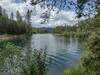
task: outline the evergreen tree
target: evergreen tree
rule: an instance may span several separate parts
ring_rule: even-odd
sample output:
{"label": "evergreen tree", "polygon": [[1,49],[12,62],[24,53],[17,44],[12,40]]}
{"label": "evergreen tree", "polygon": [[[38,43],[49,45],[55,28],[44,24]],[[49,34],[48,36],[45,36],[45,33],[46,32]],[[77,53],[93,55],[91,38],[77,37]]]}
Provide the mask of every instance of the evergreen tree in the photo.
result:
{"label": "evergreen tree", "polygon": [[10,20],[14,20],[14,15],[12,11],[11,16],[10,18],[12,19]]}
{"label": "evergreen tree", "polygon": [[2,7],[0,5],[0,17],[2,14]]}
{"label": "evergreen tree", "polygon": [[32,11],[28,10],[25,17],[26,18],[26,22],[27,24],[31,24],[30,19],[31,21],[31,15]]}
{"label": "evergreen tree", "polygon": [[16,12],[16,17],[17,21],[21,21],[20,22],[22,21],[22,17],[19,11]]}
{"label": "evergreen tree", "polygon": [[8,15],[5,9],[2,9],[2,15],[6,17],[7,19],[8,17]]}

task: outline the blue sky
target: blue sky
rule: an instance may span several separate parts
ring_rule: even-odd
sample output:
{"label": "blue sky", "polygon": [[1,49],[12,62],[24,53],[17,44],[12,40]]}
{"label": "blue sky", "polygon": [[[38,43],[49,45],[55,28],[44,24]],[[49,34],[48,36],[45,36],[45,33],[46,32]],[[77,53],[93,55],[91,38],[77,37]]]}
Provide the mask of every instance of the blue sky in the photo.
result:
{"label": "blue sky", "polygon": [[[30,2],[31,1],[27,0],[26,4],[25,2],[21,2],[20,0],[1,0],[0,3],[1,6],[5,9],[6,9],[7,12],[10,16],[11,12],[16,13],[16,12],[18,9],[23,17],[24,18],[28,9],[33,10],[32,17],[31,18],[32,26],[35,27],[54,27],[60,25],[66,25],[64,24],[70,25],[75,24],[77,21],[77,19],[75,19],[76,15],[74,10],[76,9],[72,6],[71,5],[71,10],[65,9],[67,8],[63,9],[59,8],[59,6],[55,6],[55,11],[51,11],[50,14],[50,18],[48,22],[44,24],[41,24],[42,19],[43,20],[40,16],[41,16],[41,14],[45,13],[47,10],[47,8],[42,8],[41,9],[40,4],[36,5],[37,6],[32,6],[31,7]],[[60,10],[58,14],[56,14],[58,9],[59,10]],[[59,5],[59,4],[60,3],[56,4]],[[15,16],[17,15],[15,14],[14,14]]]}
{"label": "blue sky", "polygon": [[20,0],[14,0],[15,3],[19,3],[23,1]]}

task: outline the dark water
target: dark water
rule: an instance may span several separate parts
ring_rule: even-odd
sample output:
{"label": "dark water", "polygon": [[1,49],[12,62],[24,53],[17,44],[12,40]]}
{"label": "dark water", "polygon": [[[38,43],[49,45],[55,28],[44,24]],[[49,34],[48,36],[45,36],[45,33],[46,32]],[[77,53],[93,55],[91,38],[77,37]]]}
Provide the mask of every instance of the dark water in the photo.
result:
{"label": "dark water", "polygon": [[59,36],[51,34],[34,34],[30,40],[25,46],[25,47],[29,49],[30,48],[34,50],[35,49],[46,49],[48,57],[50,58],[50,62],[51,62],[48,68],[49,69],[48,71],[48,75],[63,75],[64,70],[66,70],[66,69],[74,67],[79,61],[80,59],[80,43],[78,38],[67,38],[63,36]]}

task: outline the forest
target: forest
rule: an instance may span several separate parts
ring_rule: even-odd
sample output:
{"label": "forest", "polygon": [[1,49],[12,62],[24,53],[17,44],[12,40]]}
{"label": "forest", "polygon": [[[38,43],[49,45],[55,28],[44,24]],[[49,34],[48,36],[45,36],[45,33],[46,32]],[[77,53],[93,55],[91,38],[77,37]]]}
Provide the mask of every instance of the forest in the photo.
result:
{"label": "forest", "polygon": [[[32,39],[36,37],[33,37],[35,34],[43,35],[40,33],[47,34],[51,34],[60,36],[64,36],[64,38],[77,38],[82,39],[82,43],[81,47],[83,51],[82,52],[80,56],[80,59],[78,63],[75,67],[69,68],[64,70],[63,73],[65,75],[100,75],[100,0],[94,0],[96,1],[92,1],[95,3],[94,8],[96,8],[92,11],[96,10],[94,11],[98,14],[96,14],[92,17],[89,16],[91,15],[89,12],[88,16],[89,15],[87,19],[78,21],[75,25],[71,26],[72,25],[66,25],[57,26],[53,28],[49,28],[42,27],[44,28],[38,28],[32,27],[30,20],[32,15],[32,11],[28,10],[26,14],[25,19],[23,19],[19,11],[16,12],[16,16],[15,17],[13,12],[12,12],[9,17],[5,9],[3,9],[0,5],[0,75],[49,75],[45,73],[49,70],[48,66],[49,66],[51,62],[51,58],[48,56],[46,48],[38,50],[38,49],[31,50],[31,48],[26,48],[28,45],[29,47],[31,46],[29,42]],[[73,6],[77,6],[77,12],[76,10],[77,16],[75,16],[79,19],[85,15],[84,12],[85,4],[87,4],[87,3],[91,6],[90,9],[92,8],[92,4],[91,1],[93,0],[77,0],[77,4],[72,4]],[[42,2],[43,2],[45,6],[45,1],[49,1],[47,0],[31,0],[31,5],[34,6]],[[55,1],[50,3],[52,3],[51,8],[50,10],[48,8],[48,12],[49,11],[52,10],[57,1],[55,0],[53,0]],[[9,36],[10,35],[11,37],[16,36],[18,37],[16,39],[16,37],[13,39],[7,39],[2,40],[1,38],[5,38]],[[66,0],[62,0],[61,6],[64,3],[66,6]],[[44,38],[41,36],[37,38],[38,40]],[[24,37],[20,37],[18,36],[25,35]],[[44,19],[46,20],[49,18],[47,17]],[[38,43],[42,45],[45,41],[42,43]],[[37,44],[33,46],[39,47],[37,45]],[[46,4],[47,8],[48,7],[50,6]],[[46,40],[47,38],[46,36],[44,39]],[[36,41],[33,40],[31,43]],[[26,2],[26,0],[22,0],[25,2]],[[25,47],[25,48],[23,47],[24,45]],[[3,36],[6,35],[8,36]],[[38,35],[35,36],[37,37]],[[48,36],[51,37],[53,36]],[[38,42],[37,40],[36,43]],[[17,39],[17,43],[16,41]],[[39,42],[41,42],[40,40]],[[69,3],[70,5],[70,2]]]}

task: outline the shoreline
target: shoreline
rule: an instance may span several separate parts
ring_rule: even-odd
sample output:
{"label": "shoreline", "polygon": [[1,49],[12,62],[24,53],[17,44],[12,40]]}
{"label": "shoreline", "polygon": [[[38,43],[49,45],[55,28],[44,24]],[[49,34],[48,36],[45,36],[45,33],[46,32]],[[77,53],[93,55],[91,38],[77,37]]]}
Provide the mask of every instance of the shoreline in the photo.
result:
{"label": "shoreline", "polygon": [[9,40],[17,38],[27,36],[25,34],[21,35],[15,35],[3,34],[4,35],[0,35],[0,40]]}

